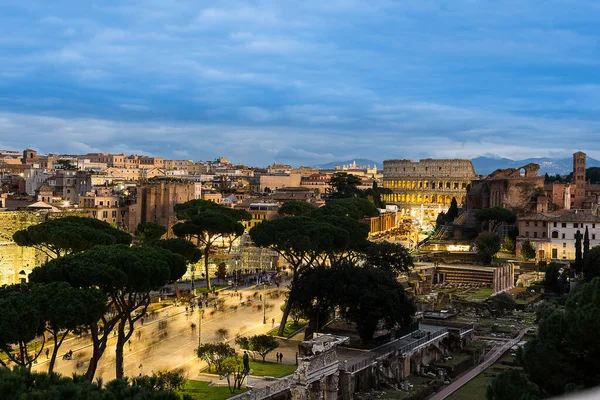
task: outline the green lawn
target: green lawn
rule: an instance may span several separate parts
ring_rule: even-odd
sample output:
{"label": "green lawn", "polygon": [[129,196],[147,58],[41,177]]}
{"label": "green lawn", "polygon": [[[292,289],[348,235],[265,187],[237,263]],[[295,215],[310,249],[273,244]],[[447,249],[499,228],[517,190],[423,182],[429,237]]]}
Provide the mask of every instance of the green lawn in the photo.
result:
{"label": "green lawn", "polygon": [[434,365],[442,367],[444,366],[449,367],[454,367],[467,360],[471,358],[471,355],[464,353],[453,353],[451,354],[452,358],[451,360],[443,361],[443,360],[435,362]]}
{"label": "green lawn", "polygon": [[283,377],[292,374],[297,368],[297,366],[288,364],[270,362],[266,361],[266,362],[250,360],[250,365],[251,375],[258,376],[264,376]]}
{"label": "green lawn", "polygon": [[486,392],[488,384],[494,379],[494,377],[507,368],[520,368],[518,367],[513,367],[501,364],[502,361],[514,361],[514,357],[507,353],[498,360],[498,361],[471,380],[447,398],[449,400],[461,400],[484,399],[486,398]]}
{"label": "green lawn", "polygon": [[483,300],[491,296],[493,292],[493,288],[480,288],[475,292],[471,294],[469,294],[468,299],[471,300]]}
{"label": "green lawn", "polygon": [[[283,337],[289,337],[296,332],[306,326],[307,322],[303,321],[299,321],[298,324],[294,324],[294,322],[289,320],[286,324],[284,331]],[[278,333],[279,327],[278,327],[268,332],[270,333],[267,333],[272,336],[278,336]]]}
{"label": "green lawn", "polygon": [[227,386],[209,386],[208,382],[192,380],[187,380],[183,389],[179,394],[186,394],[190,396],[194,399],[211,400],[222,400],[227,399],[233,396],[246,391],[246,389],[239,390],[232,394]]}
{"label": "green lawn", "polygon": [[[218,290],[229,286],[226,285],[211,285],[211,289]],[[205,287],[201,288],[197,288],[196,287],[197,293],[203,293],[207,292],[207,288]]]}
{"label": "green lawn", "polygon": [[[263,363],[259,356],[259,358],[257,361],[250,359],[250,364],[251,376],[262,376],[283,377],[292,374],[298,367],[295,365],[271,362],[267,361]],[[215,374],[214,369],[210,371],[206,368],[200,372],[206,373],[210,373]]]}

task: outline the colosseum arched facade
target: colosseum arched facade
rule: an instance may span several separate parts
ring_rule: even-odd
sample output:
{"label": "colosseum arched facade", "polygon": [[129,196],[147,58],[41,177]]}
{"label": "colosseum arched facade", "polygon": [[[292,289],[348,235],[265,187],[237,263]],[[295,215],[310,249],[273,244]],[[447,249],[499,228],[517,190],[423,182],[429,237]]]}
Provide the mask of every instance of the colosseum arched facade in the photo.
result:
{"label": "colosseum arched facade", "polygon": [[478,177],[470,160],[460,159],[439,160],[435,159],[425,159],[420,161],[404,160],[384,160],[383,184],[385,188],[391,189],[392,193],[385,195],[385,199],[388,204],[396,204],[403,215],[412,216],[422,221],[431,221],[436,219],[439,213],[448,209],[452,198],[456,198],[459,207],[466,202],[466,196],[467,186]]}

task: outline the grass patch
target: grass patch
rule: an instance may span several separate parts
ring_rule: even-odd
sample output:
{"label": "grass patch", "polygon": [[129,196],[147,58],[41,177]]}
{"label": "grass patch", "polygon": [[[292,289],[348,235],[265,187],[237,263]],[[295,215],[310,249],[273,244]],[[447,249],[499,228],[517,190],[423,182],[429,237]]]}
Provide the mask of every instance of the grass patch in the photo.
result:
{"label": "grass patch", "polygon": [[[285,337],[290,337],[305,326],[306,326],[307,322],[303,321],[299,321],[298,324],[294,324],[294,322],[289,320],[286,324],[283,335]],[[269,335],[274,336],[278,336],[278,333],[279,327],[276,328],[268,332]]]}
{"label": "grass patch", "polygon": [[190,396],[194,399],[213,400],[222,400],[227,399],[233,396],[246,391],[247,389],[243,388],[232,394],[227,386],[209,386],[208,382],[192,380],[187,380],[183,389],[179,394],[186,394]]}
{"label": "grass patch", "polygon": [[497,375],[508,368],[520,369],[520,368],[501,364],[501,362],[514,362],[514,357],[507,353],[495,363],[464,385],[458,390],[446,398],[449,400],[461,400],[484,399],[486,398],[486,391],[489,384],[495,377]]}
{"label": "grass patch", "polygon": [[476,292],[472,293],[471,292],[467,298],[470,300],[483,300],[489,297],[493,294],[493,289],[491,288],[481,288],[476,291]]}
{"label": "grass patch", "polygon": [[251,375],[256,376],[271,376],[279,378],[292,374],[298,367],[294,365],[270,362],[266,361],[266,362],[250,360],[250,365]]}
{"label": "grass patch", "polygon": [[460,352],[462,353],[451,353],[452,359],[445,361],[441,360],[434,363],[434,365],[441,367],[454,367],[458,365],[467,360],[471,359],[471,355],[464,353]]}
{"label": "grass patch", "polygon": [[[213,290],[217,290],[228,287],[227,285],[211,285],[211,289]],[[201,288],[196,288],[197,293],[205,293],[207,292],[207,288],[205,287]]]}
{"label": "grass patch", "polygon": [[[267,361],[263,363],[262,360],[256,360],[250,359],[250,366],[251,376],[270,376],[280,378],[292,374],[298,367],[295,365],[271,362]],[[209,370],[208,367],[199,372],[205,373],[209,373],[215,374],[214,370]]]}

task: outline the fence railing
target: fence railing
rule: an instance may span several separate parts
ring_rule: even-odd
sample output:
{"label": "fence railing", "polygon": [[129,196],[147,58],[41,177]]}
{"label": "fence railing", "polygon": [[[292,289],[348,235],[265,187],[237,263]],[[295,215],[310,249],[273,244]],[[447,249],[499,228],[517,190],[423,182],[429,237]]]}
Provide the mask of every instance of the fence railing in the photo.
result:
{"label": "fence railing", "polygon": [[474,324],[470,323],[464,323],[452,321],[441,321],[426,319],[424,319],[420,322],[425,325],[442,326],[450,328],[460,329],[460,333],[463,334],[469,331],[474,329]]}
{"label": "fence railing", "polygon": [[405,337],[373,350],[366,354],[355,357],[351,359],[340,362],[338,369],[349,372],[357,372],[367,367],[372,364],[380,358],[388,355],[397,351],[400,351],[403,355],[431,341],[448,334],[447,328],[443,328],[433,333],[424,332],[424,336],[409,343],[403,344],[405,341]]}

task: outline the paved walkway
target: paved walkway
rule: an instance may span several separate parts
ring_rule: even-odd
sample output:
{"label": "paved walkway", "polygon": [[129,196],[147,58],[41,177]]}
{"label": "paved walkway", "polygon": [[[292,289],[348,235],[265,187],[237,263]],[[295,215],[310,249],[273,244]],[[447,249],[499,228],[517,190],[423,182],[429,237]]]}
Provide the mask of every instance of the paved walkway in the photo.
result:
{"label": "paved walkway", "polygon": [[472,369],[462,375],[457,379],[428,399],[431,400],[442,400],[449,396],[494,363],[507,351],[519,342],[527,331],[528,327],[521,330],[516,338],[509,341],[496,348],[486,355],[484,361]]}

